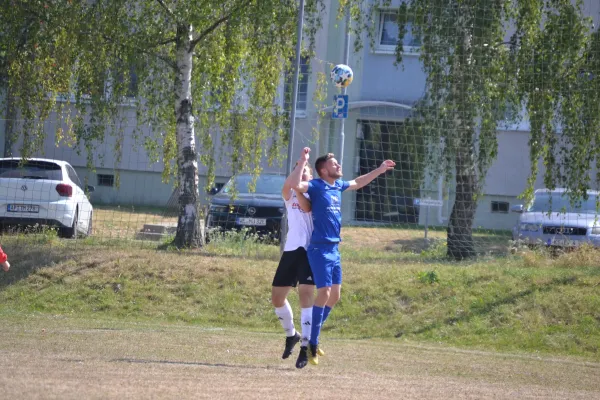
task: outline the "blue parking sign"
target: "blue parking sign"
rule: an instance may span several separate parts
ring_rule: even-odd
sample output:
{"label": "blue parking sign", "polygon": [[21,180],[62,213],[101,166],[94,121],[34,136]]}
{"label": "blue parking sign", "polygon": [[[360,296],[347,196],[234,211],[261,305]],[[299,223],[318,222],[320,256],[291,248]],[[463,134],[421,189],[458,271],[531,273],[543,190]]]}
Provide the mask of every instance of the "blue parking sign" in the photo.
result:
{"label": "blue parking sign", "polygon": [[348,95],[334,95],[334,104],[332,114],[332,119],[346,119],[348,116]]}

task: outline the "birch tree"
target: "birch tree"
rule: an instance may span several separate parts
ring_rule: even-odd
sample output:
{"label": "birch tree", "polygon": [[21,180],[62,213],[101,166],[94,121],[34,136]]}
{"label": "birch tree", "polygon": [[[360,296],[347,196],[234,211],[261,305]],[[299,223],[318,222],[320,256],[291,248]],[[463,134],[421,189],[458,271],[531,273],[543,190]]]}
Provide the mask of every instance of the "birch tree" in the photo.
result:
{"label": "birch tree", "polygon": [[[9,152],[17,137],[22,139],[21,154],[26,156],[39,148],[45,139],[44,121],[54,112],[69,128],[57,131],[57,140],[69,138],[92,158],[95,146],[112,134],[116,139],[115,153],[120,162],[122,135],[114,121],[124,117],[121,106],[135,88],[135,101],[126,100],[136,108],[137,126],[151,126],[154,134],[142,139],[148,150],[155,153],[165,165],[165,175],[177,175],[179,194],[179,216],[175,245],[180,247],[199,245],[198,161],[208,165],[209,177],[214,174],[215,161],[213,155],[216,146],[227,145],[232,147],[230,166],[234,172],[244,169],[258,173],[261,158],[266,156],[271,162],[286,144],[287,133],[282,130],[283,115],[277,105],[278,88],[283,72],[293,57],[298,6],[295,0],[224,0],[220,1],[128,0],[7,0],[0,3],[1,55],[4,61],[9,110],[18,110],[21,124],[12,127],[7,143]],[[309,15],[317,15],[323,4],[320,0],[308,0],[306,8]],[[213,143],[210,127],[219,129],[224,139],[222,143]],[[317,31],[309,21],[308,32]]]}

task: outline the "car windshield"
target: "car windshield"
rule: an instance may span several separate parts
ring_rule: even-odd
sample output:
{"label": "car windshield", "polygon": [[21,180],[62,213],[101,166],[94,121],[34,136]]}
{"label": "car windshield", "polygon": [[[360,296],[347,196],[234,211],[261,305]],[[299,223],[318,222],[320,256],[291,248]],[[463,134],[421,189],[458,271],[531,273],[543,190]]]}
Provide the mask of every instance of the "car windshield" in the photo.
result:
{"label": "car windshield", "polygon": [[596,213],[596,208],[597,196],[590,194],[587,200],[581,200],[572,205],[567,195],[562,193],[540,193],[535,195],[534,200],[528,211],[531,212],[552,212],[581,213]]}
{"label": "car windshield", "polygon": [[51,180],[62,181],[62,170],[60,165],[51,162],[34,160],[22,162],[21,160],[0,160],[0,178],[10,178],[33,179]]}
{"label": "car windshield", "polygon": [[221,191],[223,193],[231,193],[236,191],[242,194],[246,193],[267,194],[280,194],[285,180],[285,176],[269,175],[263,175],[256,178],[256,186],[254,191],[253,189],[253,177],[250,175],[238,175],[238,176],[231,178]]}

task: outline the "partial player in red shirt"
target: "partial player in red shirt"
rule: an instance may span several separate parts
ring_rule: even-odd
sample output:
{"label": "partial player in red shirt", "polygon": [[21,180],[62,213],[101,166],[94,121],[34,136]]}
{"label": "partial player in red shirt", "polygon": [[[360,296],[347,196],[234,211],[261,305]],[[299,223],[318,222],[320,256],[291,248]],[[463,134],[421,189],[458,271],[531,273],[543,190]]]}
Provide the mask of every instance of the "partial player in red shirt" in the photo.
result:
{"label": "partial player in red shirt", "polygon": [[10,268],[10,265],[8,261],[7,260],[8,257],[7,256],[0,247],[0,264],[5,272],[8,272]]}

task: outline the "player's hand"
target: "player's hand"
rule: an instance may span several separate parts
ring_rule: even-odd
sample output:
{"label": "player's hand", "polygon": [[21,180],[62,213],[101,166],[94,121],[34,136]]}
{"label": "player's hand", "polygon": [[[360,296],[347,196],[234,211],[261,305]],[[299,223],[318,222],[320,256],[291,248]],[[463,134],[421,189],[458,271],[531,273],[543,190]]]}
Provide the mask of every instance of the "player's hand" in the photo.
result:
{"label": "player's hand", "polygon": [[1,264],[2,268],[5,272],[8,272],[10,268],[10,263],[7,261],[6,261]]}
{"label": "player's hand", "polygon": [[310,148],[308,147],[304,147],[301,152],[300,161],[301,162],[305,163],[308,162],[309,158]]}
{"label": "player's hand", "polygon": [[383,173],[389,170],[393,170],[396,164],[394,161],[390,160],[385,160],[381,165],[379,168],[380,172]]}

